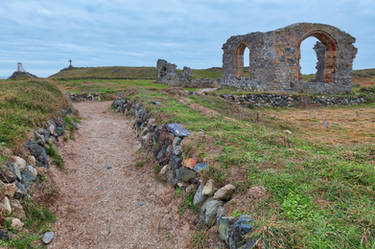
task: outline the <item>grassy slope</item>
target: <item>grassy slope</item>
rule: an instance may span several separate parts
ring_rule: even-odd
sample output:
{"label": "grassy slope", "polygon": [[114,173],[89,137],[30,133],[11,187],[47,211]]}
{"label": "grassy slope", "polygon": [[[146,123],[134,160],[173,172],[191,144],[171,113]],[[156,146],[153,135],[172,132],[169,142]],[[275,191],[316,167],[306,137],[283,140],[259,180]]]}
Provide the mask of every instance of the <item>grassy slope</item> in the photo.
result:
{"label": "grassy slope", "polygon": [[35,80],[29,81],[0,80],[0,155],[1,157],[0,162],[6,160],[6,156],[10,153],[9,149],[12,150],[17,149],[18,144],[23,141],[31,130],[50,118],[66,104],[66,101],[63,94],[58,87],[53,84],[46,81]]}
{"label": "grassy slope", "polygon": [[63,70],[49,77],[51,78],[58,79],[96,79],[94,78],[101,79],[140,79],[147,80],[156,79],[157,72],[155,67],[119,67],[116,66],[112,67],[92,67],[78,68],[74,68],[67,70]]}
{"label": "grassy slope", "polygon": [[55,80],[64,90],[64,91],[76,93],[100,93],[107,94],[114,93],[132,88],[148,88],[165,89],[168,87],[163,84],[155,83],[151,80],[125,80],[117,79],[111,80],[89,79],[85,80],[79,79],[81,80]]}
{"label": "grassy slope", "polygon": [[[227,204],[228,213],[254,213],[259,225],[256,230],[264,242],[271,240],[282,248],[361,248],[367,243],[368,248],[375,248],[375,182],[374,155],[373,144],[349,144],[332,146],[319,144],[304,138],[300,138],[304,131],[294,129],[290,124],[266,115],[262,116],[260,123],[255,123],[256,110],[240,108],[214,96],[188,97],[195,103],[218,112],[217,116],[209,117],[178,101],[179,97],[171,96],[159,91],[140,90],[134,97],[145,103],[148,109],[165,122],[172,121],[182,123],[185,127],[193,132],[193,136],[205,136],[193,146],[194,150],[200,150],[199,158],[212,158],[210,165],[214,167],[207,173],[221,185],[228,182],[235,183],[238,189],[237,198]],[[253,198],[244,198],[250,186],[265,186],[268,191],[268,198],[258,200]],[[162,102],[161,106],[149,104],[153,98]],[[288,135],[282,131],[287,128],[294,131],[292,135]],[[361,107],[364,108],[373,108],[373,106]]]}

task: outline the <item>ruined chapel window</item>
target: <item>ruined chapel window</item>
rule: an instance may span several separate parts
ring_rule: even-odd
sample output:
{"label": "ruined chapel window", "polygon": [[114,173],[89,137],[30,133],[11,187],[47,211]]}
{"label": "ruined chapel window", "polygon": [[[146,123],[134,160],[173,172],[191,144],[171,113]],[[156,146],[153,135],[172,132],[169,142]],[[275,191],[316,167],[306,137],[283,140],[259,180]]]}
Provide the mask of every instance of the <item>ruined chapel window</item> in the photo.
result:
{"label": "ruined chapel window", "polygon": [[246,78],[250,78],[250,50],[247,44],[243,43],[241,43],[237,48],[235,54],[235,76],[238,78],[244,77]]}

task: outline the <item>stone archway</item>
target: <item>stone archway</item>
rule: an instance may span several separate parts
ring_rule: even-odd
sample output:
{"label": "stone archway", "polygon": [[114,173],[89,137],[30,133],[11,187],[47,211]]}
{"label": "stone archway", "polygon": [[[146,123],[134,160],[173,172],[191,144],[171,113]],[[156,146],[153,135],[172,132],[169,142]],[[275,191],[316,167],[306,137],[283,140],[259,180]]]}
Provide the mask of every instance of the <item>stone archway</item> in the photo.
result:
{"label": "stone archway", "polygon": [[316,44],[315,49],[317,54],[318,62],[318,69],[316,79],[317,81],[321,80],[325,83],[333,83],[334,81],[333,77],[336,69],[336,63],[337,41],[329,34],[325,32],[320,30],[311,31],[303,36],[302,38],[298,40],[297,53],[298,78],[298,85],[300,86],[301,75],[300,68],[300,63],[301,55],[300,48],[303,41],[309,37],[314,37],[316,38],[321,42]]}
{"label": "stone archway", "polygon": [[[246,48],[250,49],[247,43],[241,42],[237,47],[235,51],[234,61],[235,69],[235,76],[238,78],[240,78],[244,76],[244,53]],[[249,57],[249,61],[250,63],[250,59]],[[249,68],[250,70],[250,66],[249,64]],[[250,52],[249,55],[250,57]]]}

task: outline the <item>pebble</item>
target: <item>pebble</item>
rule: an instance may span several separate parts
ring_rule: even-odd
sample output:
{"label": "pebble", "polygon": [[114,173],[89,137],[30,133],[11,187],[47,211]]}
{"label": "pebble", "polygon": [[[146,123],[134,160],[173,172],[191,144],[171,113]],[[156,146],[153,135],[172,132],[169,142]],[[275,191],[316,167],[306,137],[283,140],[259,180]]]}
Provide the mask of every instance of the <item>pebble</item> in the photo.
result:
{"label": "pebble", "polygon": [[54,238],[54,232],[47,232],[45,233],[44,234],[42,240],[45,245],[50,244]]}
{"label": "pebble", "polygon": [[139,201],[138,205],[139,203],[139,206],[144,206],[146,204],[142,201]]}
{"label": "pebble", "polygon": [[112,166],[107,166],[106,169],[108,170],[112,169]]}
{"label": "pebble", "polygon": [[98,190],[103,190],[103,187],[102,186],[98,186]]}

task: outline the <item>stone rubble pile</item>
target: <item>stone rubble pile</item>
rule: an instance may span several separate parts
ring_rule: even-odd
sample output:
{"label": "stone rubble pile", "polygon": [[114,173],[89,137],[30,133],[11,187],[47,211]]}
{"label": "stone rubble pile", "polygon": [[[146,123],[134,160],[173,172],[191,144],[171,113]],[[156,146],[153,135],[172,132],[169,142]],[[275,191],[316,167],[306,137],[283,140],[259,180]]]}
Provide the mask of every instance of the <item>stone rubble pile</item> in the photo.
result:
{"label": "stone rubble pile", "polygon": [[211,179],[204,183],[200,176],[203,171],[208,170],[209,165],[199,162],[191,158],[184,159],[183,155],[182,146],[183,141],[186,137],[190,136],[190,132],[177,123],[163,124],[158,125],[156,121],[146,110],[141,104],[134,101],[130,101],[122,97],[118,97],[114,101],[112,105],[113,110],[120,113],[125,113],[134,117],[133,123],[136,130],[136,134],[143,146],[151,151],[161,168],[159,175],[162,176],[175,187],[179,187],[187,191],[195,191],[193,204],[200,207],[200,217],[197,226],[199,229],[210,228],[216,224],[218,233],[221,239],[232,249],[239,249],[252,248],[256,241],[246,239],[253,229],[254,220],[250,216],[226,217],[225,212],[224,203],[230,200],[235,191],[235,186],[230,183],[220,188],[215,187],[215,182]]}
{"label": "stone rubble pile", "polygon": [[104,99],[104,96],[102,94],[98,94],[96,93],[92,94],[82,93],[84,94],[67,93],[67,94],[70,99],[71,100],[76,102],[85,101],[100,101]]}
{"label": "stone rubble pile", "polygon": [[184,66],[183,70],[179,74],[177,70],[177,65],[168,62],[168,61],[161,59],[157,60],[157,82],[165,84],[170,86],[183,87],[204,88],[217,87],[220,83],[221,79],[217,79],[217,80],[205,78],[201,79],[194,79],[193,74],[191,68]]}

